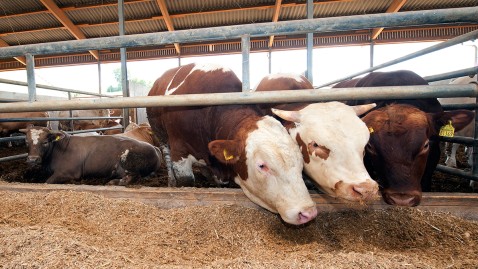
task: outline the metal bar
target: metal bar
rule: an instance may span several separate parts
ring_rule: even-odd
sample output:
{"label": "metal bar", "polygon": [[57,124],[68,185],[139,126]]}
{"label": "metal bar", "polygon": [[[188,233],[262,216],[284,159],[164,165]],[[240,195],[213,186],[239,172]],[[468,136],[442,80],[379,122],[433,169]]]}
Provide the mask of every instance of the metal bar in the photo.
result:
{"label": "metal bar", "polygon": [[24,140],[25,138],[24,134],[23,136],[19,136],[7,137],[1,137],[0,139],[0,143],[4,142],[15,141]]}
{"label": "metal bar", "polygon": [[437,171],[462,177],[469,180],[478,180],[478,176],[472,174],[468,172],[463,171],[458,169],[452,168],[442,165],[437,165],[436,170]]}
{"label": "metal bar", "polygon": [[370,44],[370,61],[369,65],[371,69],[374,65],[374,41],[371,37]]}
{"label": "metal bar", "polygon": [[245,35],[241,37],[242,59],[242,91],[247,93],[250,89],[250,37],[249,35]]}
{"label": "metal bar", "polygon": [[469,76],[474,75],[478,73],[478,65],[474,67],[468,68],[454,71],[435,75],[423,77],[427,82],[430,82],[443,80],[460,77],[465,76]]}
{"label": "metal bar", "polygon": [[0,158],[0,162],[3,162],[15,160],[26,158],[28,155],[28,153],[25,153],[23,154],[11,156]]}
{"label": "metal bar", "polygon": [[[130,97],[128,81],[127,64],[127,56],[125,47],[120,47],[121,73],[121,82],[123,97]],[[124,0],[118,0],[118,7],[119,29],[119,36],[125,36],[125,31],[124,8]],[[129,123],[129,109],[123,109],[123,123],[126,128]]]}
{"label": "metal bar", "polygon": [[467,146],[471,146],[473,145],[475,140],[473,138],[469,137],[457,136],[453,136],[455,137],[440,137],[440,141],[463,144]]}
{"label": "metal bar", "polygon": [[274,103],[301,102],[337,101],[354,100],[365,100],[373,97],[378,100],[395,99],[465,97],[478,96],[478,85],[474,84],[456,85],[447,85],[433,85],[374,87],[353,88],[315,89],[308,89],[281,91],[249,92],[218,93],[202,94],[171,95],[163,96],[144,96],[108,99],[84,100],[72,100],[58,101],[54,103],[46,101],[38,101],[33,103],[19,102],[12,104],[3,104],[0,107],[0,112],[41,111],[57,110],[86,109],[143,107],[154,107],[163,106],[167,107],[176,106],[218,105],[235,104]]}
{"label": "metal bar", "polygon": [[272,72],[272,52],[270,47],[269,46],[268,55],[268,74],[271,74]]}
{"label": "metal bar", "polygon": [[[313,33],[307,33],[306,36],[306,48],[307,54],[306,73],[305,75],[309,81],[313,84]],[[306,9],[307,7],[307,19],[313,19],[313,0],[307,0]]]}
{"label": "metal bar", "polygon": [[[472,169],[471,174],[476,178],[478,178],[478,143],[474,143],[473,145],[472,160]],[[476,116],[478,112],[478,109],[475,109],[474,128],[474,133],[473,137],[476,142],[478,139],[478,117]],[[478,105],[478,95],[475,100],[475,105]]]}
{"label": "metal bar", "polygon": [[475,110],[473,109],[478,108],[478,105],[476,104],[445,104],[441,107],[445,110],[451,110],[464,109]]}
{"label": "metal bar", "polygon": [[[102,95],[102,87],[101,83],[102,85],[101,74],[101,61],[99,58],[97,63],[98,69],[98,94]],[[99,50],[98,52],[99,56],[101,52]]]}
{"label": "metal bar", "polygon": [[290,34],[305,34],[309,32],[319,33],[345,31],[385,27],[398,27],[439,24],[474,23],[478,21],[478,7],[467,7],[465,8],[456,8],[433,10],[403,12],[359,15],[352,16],[285,21],[216,27],[175,31],[171,32],[161,32],[86,39],[14,46],[0,48],[0,58],[4,59],[24,55],[28,53],[35,55],[55,54],[59,52],[66,53],[94,50],[148,46],[156,46],[169,44],[231,39],[239,39],[245,34],[255,37]]}
{"label": "metal bar", "polygon": [[26,57],[27,69],[27,78],[28,84],[27,82],[28,89],[29,101],[32,102],[36,101],[36,86],[34,70],[35,66],[34,60],[34,56],[30,54],[26,54],[25,57]]}
{"label": "metal bar", "polygon": [[0,122],[21,122],[40,121],[53,121],[74,120],[91,120],[112,119],[122,119],[122,117],[120,116],[113,116],[111,117],[54,117],[34,118],[2,118],[1,117]]}
{"label": "metal bar", "polygon": [[407,55],[398,58],[387,62],[347,76],[318,86],[315,88],[319,88],[333,84],[367,73],[386,67],[414,58],[445,48],[473,39],[478,38],[478,30],[476,30],[466,34],[456,37],[440,43]]}
{"label": "metal bar", "polygon": [[[36,84],[36,87],[39,88],[51,90],[66,92],[82,94],[96,96],[107,97],[111,98],[115,96],[100,94],[77,90],[70,89],[52,86],[39,84]],[[0,83],[23,86],[28,86],[28,83],[20,81],[16,81],[5,79],[0,78]],[[0,50],[1,52],[1,47]]]}

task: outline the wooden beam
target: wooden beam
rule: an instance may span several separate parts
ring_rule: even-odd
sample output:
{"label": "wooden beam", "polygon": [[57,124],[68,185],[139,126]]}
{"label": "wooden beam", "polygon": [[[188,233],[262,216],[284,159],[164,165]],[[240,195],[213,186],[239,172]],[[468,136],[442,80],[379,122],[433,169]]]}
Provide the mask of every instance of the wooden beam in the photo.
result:
{"label": "wooden beam", "polygon": [[[61,10],[53,1],[54,0],[40,0],[47,9],[64,25],[75,38],[79,40],[83,39],[87,39],[85,35],[83,33],[69,18],[64,11]],[[99,59],[99,55],[97,50],[93,50],[88,51],[97,59]]]}
{"label": "wooden beam", "polygon": [[[168,31],[172,32],[175,31],[173,23],[168,11],[167,6],[164,0],[156,0],[156,2],[158,6],[160,9],[162,15],[167,27]],[[180,48],[178,43],[174,43],[174,45],[178,54],[180,54]]]}
{"label": "wooden beam", "polygon": [[[401,7],[405,4],[407,0],[394,0],[387,10],[386,13],[394,13],[399,11]],[[371,37],[374,41],[377,38],[384,29],[385,28],[374,28],[372,32]]]}
{"label": "wooden beam", "polygon": [[[274,10],[272,22],[277,22],[279,17],[282,1],[283,0],[276,0],[274,8]],[[269,37],[269,41],[268,46],[270,49],[273,45],[274,37],[273,35]]]}
{"label": "wooden beam", "polygon": [[[26,66],[26,58],[23,56],[17,56],[19,57],[14,57],[14,59],[15,59],[21,63],[25,66]],[[0,47],[6,47],[10,46],[9,44],[4,41],[5,40],[0,39]]]}

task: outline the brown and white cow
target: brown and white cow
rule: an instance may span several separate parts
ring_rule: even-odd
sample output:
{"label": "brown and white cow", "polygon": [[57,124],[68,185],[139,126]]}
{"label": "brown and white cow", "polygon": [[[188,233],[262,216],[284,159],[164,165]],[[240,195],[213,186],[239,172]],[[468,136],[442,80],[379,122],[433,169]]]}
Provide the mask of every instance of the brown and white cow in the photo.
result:
{"label": "brown and white cow", "polygon": [[[29,122],[0,122],[0,136],[7,136],[14,132],[25,128],[31,124],[38,126],[42,126],[46,127],[48,123],[47,121],[33,121]],[[0,119],[26,118],[48,118],[49,116],[47,112],[14,112],[10,113],[0,113]]]}
{"label": "brown and white cow", "polygon": [[[221,105],[223,106],[163,107],[146,108],[149,122],[162,143],[169,141],[174,174],[178,181],[194,179],[192,164],[207,166],[218,179],[223,180],[233,179],[242,189],[248,198],[257,204],[273,212],[277,212],[286,223],[301,224],[312,220],[317,214],[317,209],[302,179],[302,160],[299,149],[280,122],[269,116],[264,116],[261,110],[255,105]],[[232,70],[216,65],[190,64],[171,69],[157,79],[148,96],[163,95],[198,94],[232,92],[241,92],[242,84]]]}
{"label": "brown and white cow", "polygon": [[[329,102],[325,103],[295,103],[277,105],[269,104],[261,106],[271,115],[275,114],[282,119],[292,138],[297,142],[301,149],[303,157],[305,173],[317,184],[319,188],[327,194],[350,201],[363,202],[377,198],[378,184],[369,175],[363,163],[364,148],[369,139],[369,132],[366,126],[358,116],[374,107],[374,105],[357,106],[353,107],[337,102]],[[257,91],[312,89],[312,85],[304,76],[295,74],[275,74],[264,77],[254,90]],[[271,106],[275,107],[270,111]]]}
{"label": "brown and white cow", "polygon": [[[439,160],[440,152],[438,137],[439,129],[450,120],[456,130],[460,130],[470,122],[474,114],[466,110],[458,110],[445,113],[436,98],[425,99],[375,100],[354,101],[346,102],[351,105],[365,104],[372,102],[377,103],[377,107],[362,118],[371,131],[370,140],[366,147],[365,164],[370,174],[379,182],[384,200],[389,204],[404,206],[416,206],[421,202],[422,190],[427,191],[431,190],[431,176]],[[401,70],[390,72],[378,72],[372,73],[362,78],[340,83],[333,87],[363,87],[386,86],[402,86],[425,85],[429,84],[422,77],[410,71]]]}
{"label": "brown and white cow", "polygon": [[29,148],[27,162],[31,165],[41,165],[53,174],[47,179],[46,183],[63,183],[82,178],[99,178],[112,179],[109,184],[127,185],[142,176],[147,176],[160,169],[161,161],[161,155],[159,149],[148,144],[125,137],[117,136],[73,136],[61,131],[52,131],[46,127],[29,126],[22,131],[26,133],[26,141]]}
{"label": "brown and white cow", "polygon": [[[70,120],[59,121],[59,129],[64,131],[81,130],[94,129],[101,128],[107,126],[109,119],[98,119],[94,120],[73,120],[73,127]],[[94,110],[72,110],[72,117],[109,117],[110,113],[109,109],[98,109]],[[58,117],[70,117],[70,111],[61,111],[58,113]]]}
{"label": "brown and white cow", "polygon": [[117,135],[122,136],[129,137],[139,141],[145,142],[157,147],[161,146],[160,145],[158,138],[155,136],[149,123],[144,123],[138,124],[134,123],[130,123],[127,128],[126,128],[124,133],[117,134]]}

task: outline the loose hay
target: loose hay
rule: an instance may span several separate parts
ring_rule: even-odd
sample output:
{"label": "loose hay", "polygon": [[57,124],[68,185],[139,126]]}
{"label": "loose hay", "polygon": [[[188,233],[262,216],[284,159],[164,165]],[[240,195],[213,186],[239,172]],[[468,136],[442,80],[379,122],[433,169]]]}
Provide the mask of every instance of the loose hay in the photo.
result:
{"label": "loose hay", "polygon": [[89,193],[62,191],[47,193],[21,193],[4,191],[0,193],[0,268],[226,268],[477,268],[478,223],[461,219],[444,213],[435,213],[409,208],[395,208],[384,210],[357,210],[345,212],[320,213],[315,221],[302,227],[293,227],[286,225],[275,215],[263,210],[231,206],[192,207],[171,209],[163,209],[127,200],[113,200]]}

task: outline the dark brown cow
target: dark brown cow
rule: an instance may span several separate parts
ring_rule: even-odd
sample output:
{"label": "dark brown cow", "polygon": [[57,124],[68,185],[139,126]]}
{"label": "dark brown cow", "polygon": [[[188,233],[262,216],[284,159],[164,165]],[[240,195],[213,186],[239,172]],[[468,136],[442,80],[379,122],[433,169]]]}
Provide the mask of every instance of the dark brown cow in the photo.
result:
{"label": "dark brown cow", "polygon": [[[262,105],[266,110],[268,114],[280,117],[293,139],[296,140],[303,154],[304,168],[305,173],[313,180],[322,191],[331,196],[359,203],[375,200],[378,196],[378,185],[368,174],[363,162],[364,149],[369,139],[369,133],[365,123],[357,116],[374,107],[374,104],[352,107],[339,102],[325,102],[323,103],[295,103],[274,105],[271,111],[271,105]],[[254,91],[287,90],[313,89],[312,84],[303,76],[295,74],[273,74],[263,78]]]}
{"label": "dark brown cow", "polygon": [[[1,136],[7,136],[14,132],[27,127],[28,125],[33,124],[33,125],[46,127],[48,122],[46,121],[33,121],[31,122],[0,122],[0,132]],[[47,112],[15,112],[11,113],[0,113],[0,119],[17,118],[48,118],[49,116]]]}
{"label": "dark brown cow", "polygon": [[[366,148],[365,163],[370,174],[379,182],[384,200],[389,204],[405,206],[416,206],[421,202],[422,190],[429,191],[431,187],[431,176],[439,160],[440,152],[438,137],[439,129],[445,124],[451,121],[456,130],[460,130],[472,120],[473,113],[466,110],[458,110],[445,113],[436,98],[426,99],[376,100],[352,101],[347,103],[354,105],[372,102],[377,103],[377,107],[362,118],[369,128],[371,133],[369,143]],[[427,85],[428,83],[420,76],[410,71],[378,72],[372,73],[362,78],[339,84],[333,87],[359,87]]]}
{"label": "dark brown cow", "polygon": [[29,150],[27,161],[30,165],[42,165],[52,174],[45,183],[62,183],[83,178],[101,178],[112,179],[109,184],[126,185],[142,176],[147,176],[160,169],[161,159],[159,149],[148,144],[125,137],[117,136],[73,136],[61,131],[53,131],[44,127],[28,126],[27,130],[23,130],[26,134],[26,139]]}
{"label": "dark brown cow", "polygon": [[[222,106],[166,107],[147,108],[148,120],[161,143],[169,142],[174,175],[180,183],[194,178],[192,164],[202,165],[212,170],[213,175],[222,180],[233,179],[252,201],[273,212],[278,212],[283,220],[292,224],[301,224],[309,221],[317,215],[317,210],[302,179],[302,160],[299,149],[280,122],[269,116],[264,116],[256,105],[226,105]],[[219,66],[190,64],[169,70],[154,83],[149,95],[171,95],[208,93],[241,92],[242,84],[232,70]]]}

